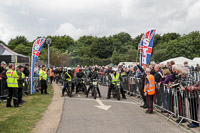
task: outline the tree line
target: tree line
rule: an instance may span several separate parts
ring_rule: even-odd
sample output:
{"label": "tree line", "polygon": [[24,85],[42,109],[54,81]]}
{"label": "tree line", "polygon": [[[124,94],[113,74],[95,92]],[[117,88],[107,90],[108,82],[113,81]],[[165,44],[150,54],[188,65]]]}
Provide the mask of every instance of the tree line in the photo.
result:
{"label": "tree line", "polygon": [[[48,36],[45,38],[51,38],[52,42],[50,46],[50,59],[51,65],[56,66],[74,66],[78,64],[81,65],[95,65],[93,64],[102,65],[106,65],[111,63],[116,64],[123,61],[130,62],[135,61],[137,56],[138,45],[140,41],[143,34],[141,34],[133,38],[129,34],[125,32],[120,33],[106,37],[87,36],[83,36],[76,40],[69,36],[63,35],[65,36]],[[176,57],[181,56],[192,59],[200,56],[200,31],[194,31],[187,34],[181,35],[178,33],[167,33],[162,35],[158,34],[155,35],[154,40],[153,49],[151,57],[151,61],[160,62],[172,58]],[[31,57],[32,52],[32,48],[33,42],[29,42],[25,36],[18,36],[15,38],[10,40],[7,46],[14,51],[21,54]],[[48,45],[44,44],[40,55],[38,59],[40,60],[47,61]],[[5,43],[0,40],[0,43]]]}

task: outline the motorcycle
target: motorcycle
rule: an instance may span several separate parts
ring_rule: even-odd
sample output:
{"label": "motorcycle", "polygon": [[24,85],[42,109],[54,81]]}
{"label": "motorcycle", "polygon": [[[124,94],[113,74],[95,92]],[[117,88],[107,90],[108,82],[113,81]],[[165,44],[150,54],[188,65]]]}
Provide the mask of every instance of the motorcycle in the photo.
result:
{"label": "motorcycle", "polygon": [[93,79],[92,84],[92,88],[91,89],[92,95],[94,98],[95,100],[97,96],[97,94],[98,80],[97,79]]}
{"label": "motorcycle", "polygon": [[85,96],[87,93],[86,80],[86,78],[78,78],[77,81],[79,85],[77,89],[79,93],[79,91],[80,91],[84,92]]}
{"label": "motorcycle", "polygon": [[73,92],[72,87],[72,79],[70,79],[66,82],[68,82],[68,85],[66,91],[67,91],[67,95],[70,97],[72,96],[72,90]]}
{"label": "motorcycle", "polygon": [[116,81],[112,84],[114,84],[114,88],[112,89],[112,93],[113,97],[117,99],[118,100],[120,100],[120,94],[121,88],[120,81]]}

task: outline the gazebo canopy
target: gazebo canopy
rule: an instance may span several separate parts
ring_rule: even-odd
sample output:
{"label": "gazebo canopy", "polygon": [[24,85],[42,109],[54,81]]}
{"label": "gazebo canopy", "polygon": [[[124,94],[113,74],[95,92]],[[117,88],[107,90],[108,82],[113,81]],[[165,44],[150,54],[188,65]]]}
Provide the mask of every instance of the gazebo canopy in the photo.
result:
{"label": "gazebo canopy", "polygon": [[160,63],[164,64],[168,64],[166,63],[171,61],[171,60],[175,61],[175,64],[182,65],[184,65],[184,62],[187,61],[189,66],[196,66],[196,64],[199,64],[197,62],[187,58],[183,57],[175,57],[177,58],[172,58],[162,62]]}
{"label": "gazebo canopy", "polygon": [[0,62],[3,61],[4,61],[8,63],[29,63],[30,60],[29,57],[19,54],[13,51],[1,43],[0,44]]}

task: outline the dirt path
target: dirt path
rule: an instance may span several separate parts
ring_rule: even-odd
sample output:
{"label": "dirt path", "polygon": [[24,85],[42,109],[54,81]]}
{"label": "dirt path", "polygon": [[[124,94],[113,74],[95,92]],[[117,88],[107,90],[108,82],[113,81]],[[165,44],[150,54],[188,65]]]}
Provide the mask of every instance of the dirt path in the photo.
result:
{"label": "dirt path", "polygon": [[51,104],[48,107],[48,108],[43,115],[42,119],[37,123],[33,131],[35,133],[55,133],[59,124],[61,117],[63,109],[64,98],[60,96],[61,92],[61,91],[60,87],[56,84],[53,84],[54,94]]}

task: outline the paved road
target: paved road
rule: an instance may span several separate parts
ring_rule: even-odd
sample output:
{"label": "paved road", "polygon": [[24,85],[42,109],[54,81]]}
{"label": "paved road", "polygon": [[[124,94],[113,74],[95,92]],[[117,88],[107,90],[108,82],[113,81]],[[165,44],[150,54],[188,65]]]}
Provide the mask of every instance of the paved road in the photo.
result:
{"label": "paved road", "polygon": [[152,114],[145,114],[143,109],[139,108],[140,104],[136,101],[130,100],[132,99],[122,100],[118,103],[116,99],[106,100],[107,87],[100,86],[101,91],[102,95],[101,101],[102,99],[103,104],[112,106],[109,110],[105,110],[95,107],[95,106],[100,104],[91,97],[87,98],[82,94],[78,95],[74,94],[72,98],[65,97],[65,100],[63,110],[62,118],[58,128],[57,133],[148,133],[185,133],[186,131],[180,128],[177,128],[176,125],[171,122],[167,122],[165,118],[156,113]]}

